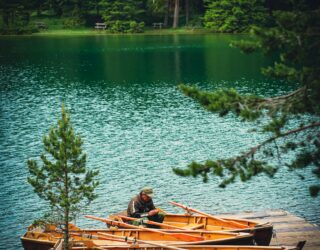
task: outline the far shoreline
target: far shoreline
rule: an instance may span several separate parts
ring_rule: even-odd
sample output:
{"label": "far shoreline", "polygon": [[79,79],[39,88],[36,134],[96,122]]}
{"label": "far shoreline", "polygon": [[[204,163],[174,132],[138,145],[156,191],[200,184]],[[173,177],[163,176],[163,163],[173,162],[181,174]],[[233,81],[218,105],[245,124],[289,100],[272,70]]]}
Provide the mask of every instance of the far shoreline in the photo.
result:
{"label": "far shoreline", "polygon": [[208,29],[202,28],[195,28],[165,29],[147,29],[141,33],[113,33],[107,30],[97,30],[90,28],[86,28],[84,29],[64,29],[44,30],[36,33],[28,34],[11,34],[5,35],[1,34],[0,37],[4,38],[7,37],[44,37],[49,36],[47,37],[62,36],[133,36],[154,35],[160,35],[158,36],[165,35],[248,35],[245,33],[216,33]]}

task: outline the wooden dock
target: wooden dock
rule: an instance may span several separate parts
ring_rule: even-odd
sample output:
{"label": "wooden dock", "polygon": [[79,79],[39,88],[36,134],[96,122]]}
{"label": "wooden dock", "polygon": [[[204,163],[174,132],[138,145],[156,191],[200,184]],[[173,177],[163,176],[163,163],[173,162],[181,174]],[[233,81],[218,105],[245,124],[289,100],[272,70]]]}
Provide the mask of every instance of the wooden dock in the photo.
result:
{"label": "wooden dock", "polygon": [[[308,222],[304,219],[296,216],[286,211],[282,210],[268,210],[261,212],[245,212],[237,214],[228,214],[227,217],[241,218],[253,220],[263,222],[271,222],[274,227],[274,235],[271,242],[271,245],[296,245],[300,241],[307,241],[303,249],[304,250],[320,250],[320,227],[316,225],[312,224]],[[226,216],[225,214],[220,216]]]}

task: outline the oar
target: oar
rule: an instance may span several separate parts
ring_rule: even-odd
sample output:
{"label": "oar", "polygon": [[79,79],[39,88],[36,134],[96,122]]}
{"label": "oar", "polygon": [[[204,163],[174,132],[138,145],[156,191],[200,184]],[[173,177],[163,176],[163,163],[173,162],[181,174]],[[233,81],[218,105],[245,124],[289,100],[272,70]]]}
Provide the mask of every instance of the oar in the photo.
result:
{"label": "oar", "polygon": [[[185,228],[181,227],[179,227],[163,223],[160,223],[149,220],[145,221],[146,224],[154,225],[162,227],[167,229],[171,229],[186,230]],[[121,215],[118,215],[116,216],[122,219],[133,221],[136,221],[140,219],[125,216]]]}
{"label": "oar", "polygon": [[169,203],[182,208],[187,211],[189,211],[197,213],[205,216],[219,221],[227,224],[232,225],[237,228],[248,228],[248,227],[240,223],[233,221],[228,221],[217,217],[203,212],[190,207],[188,207],[182,204],[171,201]]}
{"label": "oar", "polygon": [[98,236],[99,234],[101,238],[104,239],[103,235],[104,236],[108,236],[104,238],[106,239],[115,238],[121,239],[125,241],[137,242],[140,243],[147,244],[159,247],[171,249],[176,250],[187,250],[183,248],[180,248],[164,244],[158,243],[153,242],[155,241],[150,241],[138,240],[134,238],[131,238],[123,236],[118,236],[110,234],[98,232]]}
{"label": "oar", "polygon": [[118,226],[127,228],[136,229],[142,229],[145,231],[147,231],[165,235],[168,235],[173,237],[179,240],[186,241],[200,241],[204,240],[204,238],[200,236],[196,236],[188,234],[182,233],[171,233],[160,231],[155,229],[147,228],[143,228],[125,223],[120,222],[104,218],[95,217],[95,216],[86,215],[85,217],[88,218],[101,221],[114,226]]}
{"label": "oar", "polygon": [[[95,232],[97,233],[95,234],[85,233],[70,233],[70,235],[77,236],[88,239],[93,240],[99,240],[101,237],[97,235],[96,234],[101,233],[99,232]],[[109,240],[109,239],[113,241],[124,242],[126,241],[124,239],[110,238],[106,238],[106,237],[103,239]]]}
{"label": "oar", "polygon": [[[75,242],[81,242],[86,245],[89,249],[92,249],[94,246],[94,249],[101,250],[102,250],[104,249],[100,247],[93,243],[92,239],[92,235],[88,235],[79,233],[74,233],[70,232],[69,234],[73,236],[78,236],[82,238],[86,238],[90,239],[90,241],[78,240]],[[91,243],[88,243],[89,242]]]}

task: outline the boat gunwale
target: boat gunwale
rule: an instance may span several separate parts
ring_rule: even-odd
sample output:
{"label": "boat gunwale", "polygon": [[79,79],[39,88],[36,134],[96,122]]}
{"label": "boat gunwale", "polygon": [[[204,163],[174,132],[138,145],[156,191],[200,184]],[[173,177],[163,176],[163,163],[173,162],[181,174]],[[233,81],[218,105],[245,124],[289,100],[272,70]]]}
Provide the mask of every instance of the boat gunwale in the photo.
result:
{"label": "boat gunwale", "polygon": [[[233,221],[248,222],[253,224],[257,224],[255,226],[259,225],[262,224],[260,225],[266,224],[259,221],[253,220],[242,219],[238,218],[234,218],[219,216],[216,217],[225,220],[230,221],[235,220]],[[183,217],[195,217],[208,218],[215,219],[210,217],[202,215],[188,214],[178,214],[170,213],[166,212],[165,215]],[[271,223],[267,222],[267,223],[272,225]],[[116,215],[115,213],[114,215]]]}

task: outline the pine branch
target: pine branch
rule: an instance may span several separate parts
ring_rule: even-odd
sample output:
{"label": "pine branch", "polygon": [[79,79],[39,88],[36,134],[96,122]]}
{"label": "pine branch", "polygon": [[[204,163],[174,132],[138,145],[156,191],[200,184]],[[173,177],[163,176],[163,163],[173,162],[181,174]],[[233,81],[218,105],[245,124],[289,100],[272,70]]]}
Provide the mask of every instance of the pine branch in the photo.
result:
{"label": "pine branch", "polygon": [[316,122],[306,126],[300,127],[296,129],[291,130],[284,133],[282,133],[276,136],[271,137],[268,139],[259,144],[254,147],[253,147],[248,151],[237,157],[236,156],[236,161],[241,159],[246,158],[253,155],[262,147],[280,138],[288,136],[292,134],[296,134],[303,131],[316,127],[320,127],[320,122]]}

